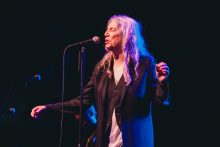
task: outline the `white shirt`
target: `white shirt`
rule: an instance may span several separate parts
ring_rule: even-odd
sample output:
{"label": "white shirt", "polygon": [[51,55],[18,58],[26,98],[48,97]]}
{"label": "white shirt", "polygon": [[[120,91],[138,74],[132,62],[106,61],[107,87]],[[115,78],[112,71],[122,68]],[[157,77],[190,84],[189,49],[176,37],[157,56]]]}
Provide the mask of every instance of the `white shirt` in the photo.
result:
{"label": "white shirt", "polygon": [[[108,147],[121,147],[123,144],[122,137],[122,133],[117,123],[115,113],[115,109],[113,110],[112,121],[111,126],[111,130],[109,138],[109,143]],[[122,75],[123,77],[124,65],[122,65],[116,68],[115,66],[113,69],[114,70],[114,74],[115,84],[117,85],[121,77]]]}
{"label": "white shirt", "polygon": [[112,117],[112,121],[111,130],[109,138],[109,143],[108,147],[121,147],[123,145],[122,138],[122,133],[118,125],[117,124],[115,114],[115,109],[114,109]]}

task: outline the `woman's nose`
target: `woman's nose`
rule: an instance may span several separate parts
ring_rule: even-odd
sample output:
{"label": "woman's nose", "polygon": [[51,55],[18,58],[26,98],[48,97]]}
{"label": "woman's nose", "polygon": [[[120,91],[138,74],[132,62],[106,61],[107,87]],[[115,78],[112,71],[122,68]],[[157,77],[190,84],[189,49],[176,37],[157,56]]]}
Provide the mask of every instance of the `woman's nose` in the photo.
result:
{"label": "woman's nose", "polygon": [[108,36],[108,31],[105,31],[104,36]]}

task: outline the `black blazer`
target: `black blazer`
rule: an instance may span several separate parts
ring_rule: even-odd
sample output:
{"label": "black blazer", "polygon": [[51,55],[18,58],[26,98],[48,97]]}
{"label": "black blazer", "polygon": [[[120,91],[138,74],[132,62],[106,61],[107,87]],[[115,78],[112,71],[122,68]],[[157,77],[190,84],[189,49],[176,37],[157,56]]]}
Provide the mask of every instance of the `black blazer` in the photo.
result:
{"label": "black blazer", "polygon": [[[116,109],[121,110],[116,115],[117,121],[120,121],[123,141],[124,146],[135,147],[153,147],[153,130],[151,114],[151,107],[152,101],[163,105],[163,101],[169,99],[169,87],[166,81],[163,84],[159,83],[156,77],[155,68],[155,63],[153,57],[141,57],[140,60],[138,70],[138,78],[133,77],[134,80],[128,85],[121,88],[120,92],[121,96],[120,102],[116,105]],[[91,77],[84,89],[84,104],[89,107],[90,105],[95,104],[96,109],[97,113],[97,118],[96,141],[97,147],[102,147],[103,133],[103,117],[104,105],[103,103],[106,97],[107,87],[107,83],[109,76],[106,71],[108,69],[99,68],[99,62],[95,67]],[[80,97],[71,100],[64,103],[64,109],[72,108],[77,109],[76,106],[80,106]],[[60,110],[62,106],[60,102],[55,104],[49,104],[45,106],[50,109]],[[131,70],[130,73],[134,73]],[[129,64],[132,66],[132,63]]]}

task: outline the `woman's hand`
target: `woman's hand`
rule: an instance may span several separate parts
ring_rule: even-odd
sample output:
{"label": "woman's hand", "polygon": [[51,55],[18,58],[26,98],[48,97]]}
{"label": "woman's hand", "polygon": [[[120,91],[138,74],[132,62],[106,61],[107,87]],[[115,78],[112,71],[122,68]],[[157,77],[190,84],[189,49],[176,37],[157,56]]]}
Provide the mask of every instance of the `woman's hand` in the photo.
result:
{"label": "woman's hand", "polygon": [[158,78],[159,82],[163,82],[164,81],[168,78],[169,74],[169,68],[167,64],[163,62],[159,62],[161,63],[156,64],[156,72],[157,80]]}
{"label": "woman's hand", "polygon": [[39,105],[41,106],[37,106],[33,108],[31,112],[31,116],[34,118],[38,118],[40,113],[44,110],[46,110],[46,106],[44,105]]}

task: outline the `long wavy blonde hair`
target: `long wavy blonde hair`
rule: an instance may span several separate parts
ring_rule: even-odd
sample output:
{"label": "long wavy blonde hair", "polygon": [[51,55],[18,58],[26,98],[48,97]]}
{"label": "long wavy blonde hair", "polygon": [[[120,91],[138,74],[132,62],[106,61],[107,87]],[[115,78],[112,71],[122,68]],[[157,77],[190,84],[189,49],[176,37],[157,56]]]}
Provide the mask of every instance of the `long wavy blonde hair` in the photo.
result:
{"label": "long wavy blonde hair", "polygon": [[[126,15],[113,15],[108,21],[107,26],[111,21],[115,21],[118,25],[122,32],[123,37],[122,46],[123,49],[125,54],[125,69],[123,74],[125,79],[126,85],[128,85],[132,80],[132,76],[130,72],[132,70],[133,70],[135,75],[135,80],[138,76],[138,74],[137,70],[139,63],[139,58],[142,56],[146,56],[150,55],[146,47],[146,45],[144,39],[142,35],[142,27],[140,23],[134,19]],[[100,68],[108,68],[107,72],[111,75],[111,72],[110,67],[112,62],[111,62],[113,58],[113,53],[109,51],[106,48],[106,52],[99,65]],[[133,69],[129,69],[129,62],[132,61],[133,65]]]}

